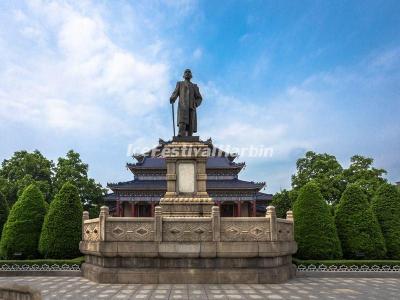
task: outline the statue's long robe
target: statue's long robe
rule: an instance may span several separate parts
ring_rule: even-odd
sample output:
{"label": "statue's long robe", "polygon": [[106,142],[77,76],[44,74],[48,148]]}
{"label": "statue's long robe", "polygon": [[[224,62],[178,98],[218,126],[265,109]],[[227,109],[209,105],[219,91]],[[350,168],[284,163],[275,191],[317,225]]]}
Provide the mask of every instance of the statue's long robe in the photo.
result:
{"label": "statue's long robe", "polygon": [[179,128],[179,123],[183,123],[191,128],[193,132],[197,132],[197,119],[196,108],[200,105],[202,101],[202,97],[200,93],[199,89],[197,85],[191,82],[181,81],[176,83],[176,87],[170,98],[173,101],[175,101],[179,95],[178,111],[177,118],[177,125]]}

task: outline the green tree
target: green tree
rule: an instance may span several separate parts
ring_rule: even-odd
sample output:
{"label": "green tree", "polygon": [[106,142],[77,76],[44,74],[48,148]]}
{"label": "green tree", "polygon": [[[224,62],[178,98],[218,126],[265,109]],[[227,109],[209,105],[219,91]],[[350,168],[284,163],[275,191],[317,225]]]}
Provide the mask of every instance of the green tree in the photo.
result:
{"label": "green tree", "polygon": [[294,231],[295,239],[298,245],[298,251],[296,255],[302,259],[336,259],[341,258],[342,254],[340,245],[333,217],[327,204],[323,198],[318,185],[314,182],[310,182],[300,189],[299,195],[293,206],[294,220]]}
{"label": "green tree", "polygon": [[294,190],[299,190],[309,182],[313,181],[318,184],[324,199],[330,204],[334,204],[338,202],[342,193],[345,188],[345,182],[343,179],[343,169],[337,160],[335,156],[324,153],[325,154],[318,154],[312,151],[308,151],[305,155],[305,157],[297,160],[296,165],[297,170],[296,174],[292,175],[292,186]]}
{"label": "green tree", "polygon": [[379,222],[386,245],[387,251],[387,257],[391,259],[400,259],[400,193],[393,184],[382,184],[377,191],[372,201],[372,208]]}
{"label": "green tree", "polygon": [[15,152],[11,158],[3,161],[0,170],[0,184],[10,206],[14,203],[25,188],[33,183],[37,184],[41,191],[45,196],[46,200],[50,201],[52,193],[52,174],[53,162],[44,157],[37,149],[31,153],[24,150]]}
{"label": "green tree", "polygon": [[348,259],[355,259],[359,258],[370,259],[377,259],[385,257],[386,250],[383,236],[376,217],[373,212],[366,195],[361,187],[356,184],[349,184],[343,194],[336,208],[335,219],[338,233],[341,243],[344,257]]}
{"label": "green tree", "polygon": [[36,257],[38,254],[38,243],[43,222],[46,211],[44,198],[38,187],[34,184],[30,184],[24,191],[12,208],[3,229],[0,245],[0,254],[3,258],[8,259],[16,258],[15,257],[16,252],[20,254],[17,258],[26,259],[30,259]]}
{"label": "green tree", "polygon": [[3,229],[3,227],[7,219],[9,211],[8,203],[5,197],[1,191],[0,192],[0,237]]}
{"label": "green tree", "polygon": [[351,163],[349,167],[343,171],[343,176],[347,183],[355,183],[362,187],[365,192],[367,196],[368,201],[370,201],[376,192],[380,185],[388,181],[381,176],[387,173],[384,169],[379,169],[372,167],[373,159],[359,155],[355,155],[351,157]]}
{"label": "green tree", "polygon": [[292,199],[290,195],[290,191],[288,191],[285,189],[275,194],[273,197],[271,205],[275,207],[276,211],[276,214],[278,218],[285,218],[286,216],[287,211],[291,210],[292,208]]}
{"label": "green tree", "polygon": [[84,209],[89,211],[91,216],[98,216],[100,206],[102,205],[106,190],[102,188],[101,184],[95,182],[93,178],[88,178],[88,165],[82,162],[80,155],[72,150],[70,150],[67,154],[65,158],[59,158],[55,168],[54,187],[55,192],[60,191],[65,182],[70,182],[76,186],[79,192],[79,195],[83,205]]}
{"label": "green tree", "polygon": [[56,195],[50,206],[49,211],[45,218],[41,234],[39,245],[39,252],[46,258],[73,258],[80,255],[79,247],[79,243],[81,239],[81,226],[83,209],[80,200],[78,191],[76,187],[67,181]]}

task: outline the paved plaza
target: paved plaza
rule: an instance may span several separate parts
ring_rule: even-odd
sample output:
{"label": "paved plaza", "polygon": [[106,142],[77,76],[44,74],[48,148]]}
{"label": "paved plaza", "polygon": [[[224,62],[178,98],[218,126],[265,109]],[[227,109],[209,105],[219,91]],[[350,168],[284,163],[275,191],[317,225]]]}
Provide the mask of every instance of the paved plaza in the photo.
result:
{"label": "paved plaza", "polygon": [[283,284],[223,284],[219,285],[209,284],[204,285],[194,284],[168,284],[152,285],[130,284],[97,284],[80,277],[0,277],[0,283],[11,282],[23,285],[28,285],[41,291],[44,299],[183,299],[284,299],[400,299],[400,278],[297,278]]}

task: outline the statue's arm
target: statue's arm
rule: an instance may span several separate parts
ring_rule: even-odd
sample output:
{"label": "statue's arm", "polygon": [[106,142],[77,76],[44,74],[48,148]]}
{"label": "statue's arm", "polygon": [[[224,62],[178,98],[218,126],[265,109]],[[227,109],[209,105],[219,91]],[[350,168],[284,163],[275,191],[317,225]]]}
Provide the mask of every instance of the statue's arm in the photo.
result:
{"label": "statue's arm", "polygon": [[200,93],[199,89],[197,85],[196,84],[194,89],[195,93],[195,99],[196,107],[200,106],[200,105],[202,101],[202,97]]}
{"label": "statue's arm", "polygon": [[170,98],[170,103],[174,103],[179,95],[180,88],[179,83],[180,82],[177,82],[176,87],[172,94]]}

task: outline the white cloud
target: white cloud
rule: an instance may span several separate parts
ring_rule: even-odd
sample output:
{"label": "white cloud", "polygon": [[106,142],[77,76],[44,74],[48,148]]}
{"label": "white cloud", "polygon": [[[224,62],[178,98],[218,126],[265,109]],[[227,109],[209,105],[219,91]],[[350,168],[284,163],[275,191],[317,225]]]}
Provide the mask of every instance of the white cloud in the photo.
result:
{"label": "white cloud", "polygon": [[194,52],[193,53],[193,58],[196,59],[200,59],[202,57],[203,53],[202,49],[200,48],[196,48]]}
{"label": "white cloud", "polygon": [[[43,36],[48,43],[42,44],[33,43],[35,47],[39,47],[39,51],[34,52],[21,48],[19,44],[9,40],[8,46],[0,51],[9,54],[15,52],[14,58],[4,63],[4,68],[0,69],[0,115],[9,121],[15,121],[57,129],[89,131],[99,133],[110,128],[128,127],[126,121],[133,116],[142,116],[160,107],[167,91],[169,80],[169,65],[164,59],[157,63],[122,48],[113,41],[109,33],[109,26],[104,19],[95,5],[75,7],[63,2],[38,2],[32,2],[28,12],[16,11],[14,16],[18,22],[17,26],[24,37],[33,40]],[[161,44],[158,38],[153,45]],[[154,42],[149,40],[150,45]]]}

